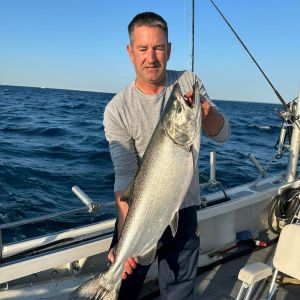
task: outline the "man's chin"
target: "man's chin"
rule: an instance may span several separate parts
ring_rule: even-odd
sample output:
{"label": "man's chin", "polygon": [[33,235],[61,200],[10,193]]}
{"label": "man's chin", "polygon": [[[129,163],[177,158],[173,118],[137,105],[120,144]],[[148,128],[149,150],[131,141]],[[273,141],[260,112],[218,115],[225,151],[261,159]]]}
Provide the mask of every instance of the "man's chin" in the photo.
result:
{"label": "man's chin", "polygon": [[148,82],[158,83],[161,82],[163,77],[161,73],[159,72],[154,72],[152,73],[147,73],[145,77]]}

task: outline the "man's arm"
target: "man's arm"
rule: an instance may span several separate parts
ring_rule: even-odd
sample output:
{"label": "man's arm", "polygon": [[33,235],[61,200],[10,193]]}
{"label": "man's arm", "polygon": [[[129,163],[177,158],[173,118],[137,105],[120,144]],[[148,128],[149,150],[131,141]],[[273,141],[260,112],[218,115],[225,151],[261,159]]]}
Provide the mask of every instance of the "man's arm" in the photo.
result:
{"label": "man's arm", "polygon": [[[230,128],[228,120],[224,118],[224,116],[212,105],[210,101],[209,101],[202,95],[200,95],[201,99],[202,123],[202,127],[206,135],[210,138],[218,142],[225,142],[228,138],[230,134]],[[184,97],[189,101],[192,102],[192,98],[193,96],[192,91],[185,93]],[[207,95],[205,88],[202,85],[203,92]]]}
{"label": "man's arm", "polygon": [[213,108],[209,101],[207,101],[203,96],[201,100],[202,116],[202,127],[206,135],[210,137],[213,137],[219,134],[224,125],[224,117],[217,110]]}
{"label": "man's arm", "polygon": [[128,212],[128,205],[126,201],[122,201],[121,196],[122,198],[122,192],[115,192],[115,199],[116,205],[118,212],[118,221],[117,226],[118,240],[120,237],[120,235],[125,222],[126,217]]}
{"label": "man's arm", "polygon": [[[117,232],[118,236],[118,240],[119,240],[125,221],[128,211],[129,207],[126,201],[122,201],[122,192],[115,192],[115,200],[118,211]],[[138,261],[136,258],[130,257],[125,261],[124,266],[124,271],[123,271],[121,276],[124,281],[126,279],[128,274],[132,274],[134,269],[136,268]],[[111,249],[108,255],[108,259],[114,264],[114,260],[113,249]]]}
{"label": "man's arm", "polygon": [[[110,152],[115,172],[115,183],[114,185],[116,206],[118,211],[118,220],[116,225],[117,237],[117,241],[119,240],[126,218],[129,208],[127,202],[122,201],[122,190],[126,188],[132,178],[135,174],[137,167],[137,157],[132,139],[123,125],[119,118],[119,114],[111,107],[107,107],[104,113],[104,122],[105,136],[109,143]],[[131,274],[136,267],[138,261],[134,258],[130,257],[124,262],[124,271],[121,276],[123,280],[126,279],[128,274]],[[114,264],[114,259],[113,248],[109,251],[108,258]]]}

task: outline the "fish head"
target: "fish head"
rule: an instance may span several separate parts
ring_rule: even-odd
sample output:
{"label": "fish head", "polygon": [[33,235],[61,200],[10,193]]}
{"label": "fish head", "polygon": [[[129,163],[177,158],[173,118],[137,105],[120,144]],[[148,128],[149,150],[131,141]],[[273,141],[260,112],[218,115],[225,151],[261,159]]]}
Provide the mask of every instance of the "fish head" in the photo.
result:
{"label": "fish head", "polygon": [[165,130],[170,138],[177,144],[184,146],[188,146],[192,144],[195,139],[199,134],[201,126],[201,114],[200,95],[200,91],[199,84],[200,83],[196,82],[193,87],[193,98],[191,102],[186,100],[182,94],[178,82],[174,87],[165,109],[162,122]]}

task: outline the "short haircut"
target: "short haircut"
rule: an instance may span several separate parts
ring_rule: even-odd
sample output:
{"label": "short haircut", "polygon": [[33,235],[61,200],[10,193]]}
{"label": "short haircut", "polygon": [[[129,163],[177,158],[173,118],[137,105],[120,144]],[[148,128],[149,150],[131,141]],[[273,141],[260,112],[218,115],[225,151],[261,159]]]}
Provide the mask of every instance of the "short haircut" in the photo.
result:
{"label": "short haircut", "polygon": [[167,22],[159,15],[153,12],[144,12],[135,16],[129,24],[128,27],[128,32],[130,40],[131,40],[134,28],[136,26],[141,27],[139,26],[159,27],[164,30],[167,39],[168,41],[168,29]]}

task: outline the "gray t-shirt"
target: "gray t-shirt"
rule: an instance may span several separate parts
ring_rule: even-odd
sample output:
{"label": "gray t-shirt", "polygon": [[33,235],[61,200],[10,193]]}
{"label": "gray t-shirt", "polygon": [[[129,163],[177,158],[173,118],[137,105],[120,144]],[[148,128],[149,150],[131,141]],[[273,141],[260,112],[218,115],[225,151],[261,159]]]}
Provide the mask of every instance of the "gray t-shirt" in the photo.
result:
{"label": "gray t-shirt", "polygon": [[[217,107],[209,99],[208,95],[201,81],[190,71],[175,71],[167,70],[165,86],[161,93],[154,95],[147,95],[141,92],[135,85],[135,81],[120,92],[107,104],[104,114],[104,127],[106,138],[109,143],[111,157],[114,166],[115,176],[114,191],[125,191],[132,178],[134,177],[138,168],[138,162],[142,157],[158,122],[161,114],[176,82],[178,82],[183,95],[191,90],[196,79],[200,85],[200,93],[210,101],[212,106]],[[199,204],[200,195],[198,167],[196,170],[186,196],[182,204],[181,208]],[[218,142],[223,142],[228,138],[230,130],[228,121],[225,117],[224,125],[218,135],[210,138]],[[198,160],[200,145],[200,135],[195,144],[195,149],[197,153],[196,159]]]}

